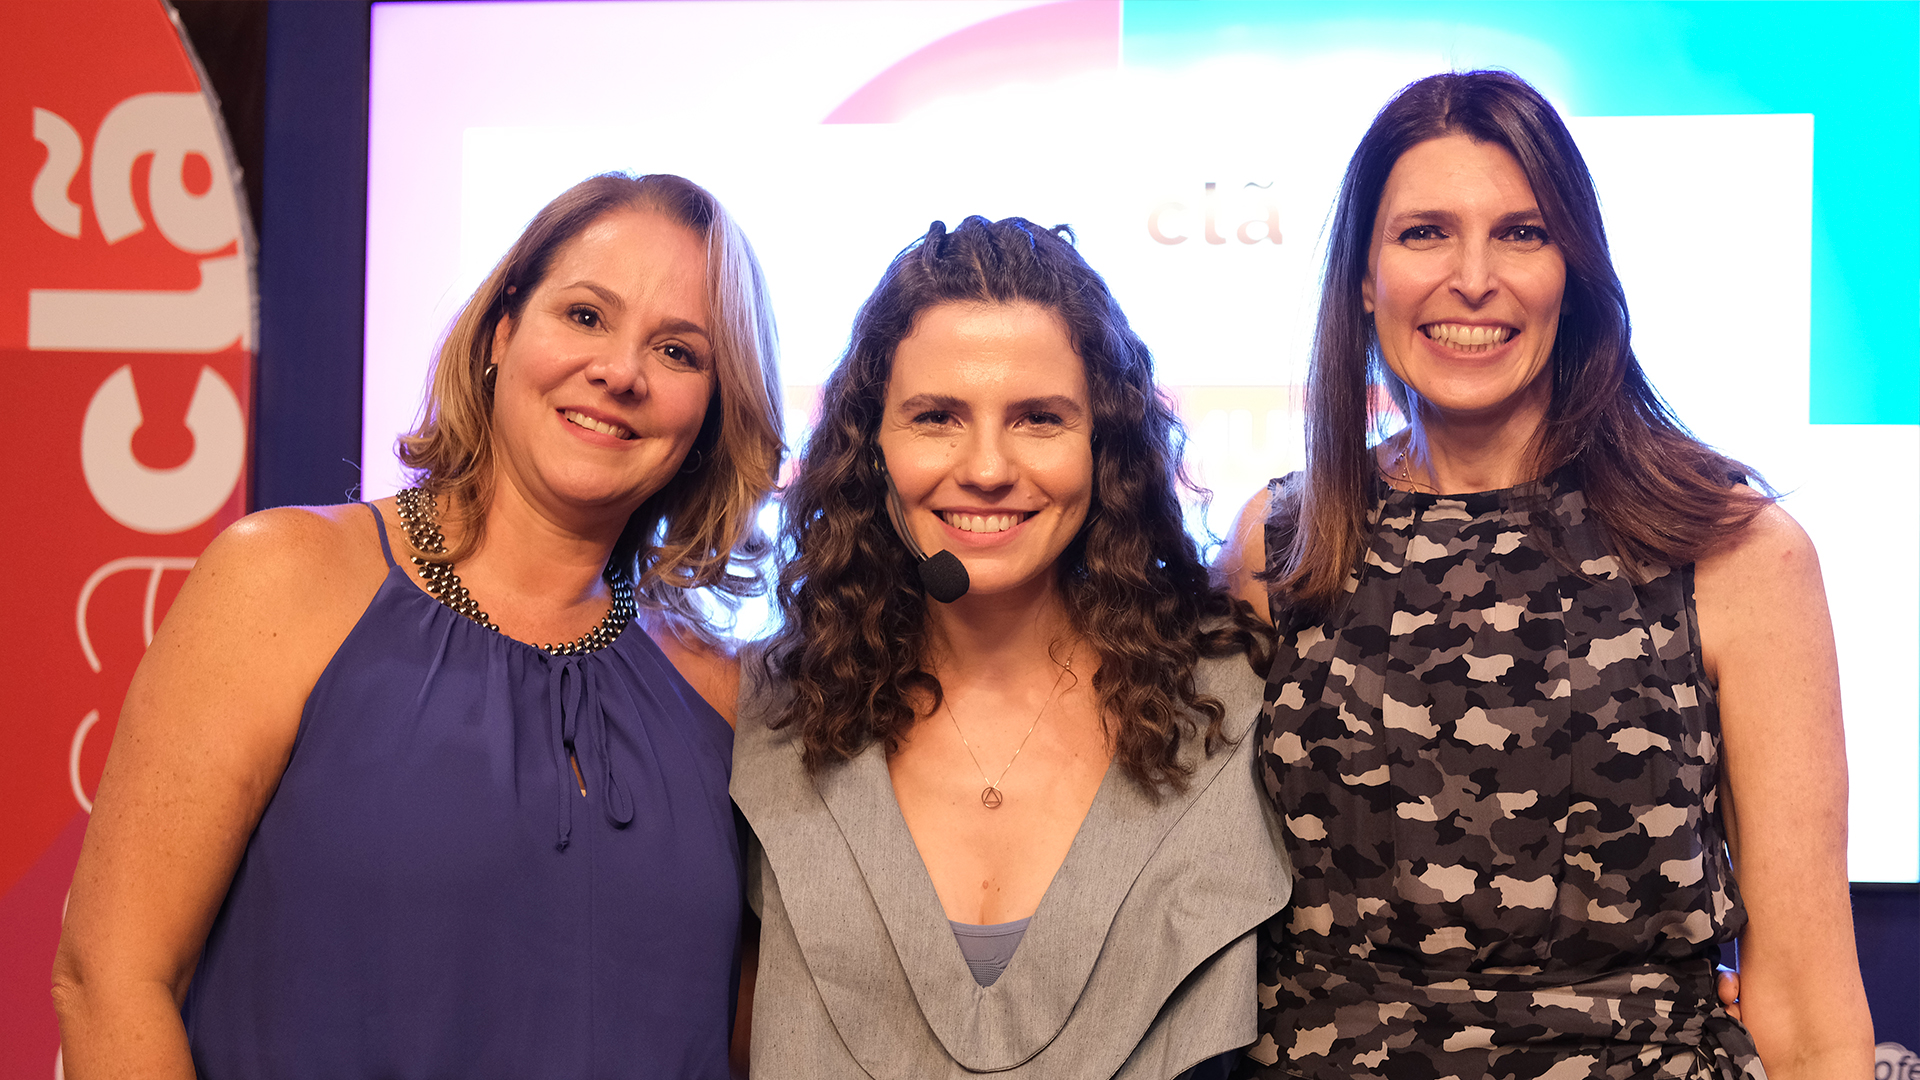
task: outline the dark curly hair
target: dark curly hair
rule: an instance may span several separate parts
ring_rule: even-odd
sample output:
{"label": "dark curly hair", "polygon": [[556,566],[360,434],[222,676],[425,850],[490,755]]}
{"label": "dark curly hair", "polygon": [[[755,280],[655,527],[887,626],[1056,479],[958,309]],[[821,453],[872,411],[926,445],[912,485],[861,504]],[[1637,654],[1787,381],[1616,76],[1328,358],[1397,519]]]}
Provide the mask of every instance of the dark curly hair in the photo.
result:
{"label": "dark curly hair", "polygon": [[[1194,687],[1199,659],[1241,652],[1262,675],[1270,655],[1270,633],[1248,607],[1214,586],[1184,523],[1177,490],[1192,487],[1181,466],[1183,430],[1170,403],[1154,385],[1150,355],[1098,275],[1075,250],[1070,227],[1046,229],[1018,217],[994,222],[972,215],[950,233],[941,222],[896,257],[856,318],[848,350],[823,388],[820,412],[794,479],[784,494],[783,558],[776,597],[785,621],[766,654],[769,668],[793,687],[792,701],[774,727],[796,726],[809,770],[852,758],[877,741],[893,752],[916,719],[915,704],[938,706],[943,690],[928,669],[927,605],[913,560],[889,524],[874,448],[896,348],[926,310],[945,303],[1033,303],[1060,317],[1084,366],[1091,401],[1094,492],[1085,522],[1059,560],[1057,573],[1070,625],[1100,656],[1093,683],[1118,761],[1147,790],[1182,789],[1187,777],[1177,758],[1183,738],[1203,735],[1210,751],[1222,740],[1223,706]],[[1188,709],[1208,718],[1204,734],[1181,720]]]}

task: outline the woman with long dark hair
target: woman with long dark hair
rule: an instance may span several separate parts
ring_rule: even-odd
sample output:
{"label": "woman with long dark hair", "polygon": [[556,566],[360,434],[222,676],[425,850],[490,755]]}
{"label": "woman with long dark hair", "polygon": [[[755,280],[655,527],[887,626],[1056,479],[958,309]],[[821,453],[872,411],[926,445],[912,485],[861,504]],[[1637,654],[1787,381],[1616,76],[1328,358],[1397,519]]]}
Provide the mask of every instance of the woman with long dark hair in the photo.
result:
{"label": "woman with long dark hair", "polygon": [[[1854,955],[1845,866],[1845,766],[1833,642],[1815,555],[1804,533],[1749,481],[1751,471],[1695,440],[1668,411],[1637,363],[1590,176],[1562,120],[1530,85],[1501,72],[1438,75],[1410,85],[1380,112],[1351,160],[1336,208],[1308,393],[1308,465],[1250,504],[1226,565],[1238,593],[1270,613],[1283,631],[1259,731],[1266,780],[1300,876],[1290,913],[1274,923],[1263,992],[1272,1040],[1256,1054],[1271,1076],[1740,1077],[1865,1076],[1872,1041]],[[1714,961],[1739,941],[1740,1019],[1714,1001]],[[1371,442],[1368,394],[1383,384],[1408,423]]]}
{"label": "woman with long dark hair", "polygon": [[463,309],[440,350],[420,425],[400,445],[418,486],[373,503],[263,510],[227,529],[203,554],[140,665],[120,718],[73,885],[54,978],[67,1077],[726,1077],[741,922],[742,857],[727,791],[735,668],[688,594],[699,586],[741,594],[758,584],[756,512],[773,485],[782,449],[773,324],[758,265],[744,237],[709,192],[678,176],[605,174],[579,183],[542,209]]}
{"label": "woman with long dark hair", "polygon": [[1212,584],[1181,518],[1178,420],[1153,382],[1150,355],[1065,230],[970,217],[949,233],[939,223],[896,259],[857,317],[848,351],[824,388],[818,421],[785,499],[782,625],[762,665],[748,657],[732,791],[760,841],[750,898],[764,920],[753,1019],[753,1073],[766,1076],[925,1078],[978,1074],[1054,1078],[1222,1076],[1254,1034],[1254,930],[1286,901],[1290,878],[1252,774],[1251,726],[1270,633]]}

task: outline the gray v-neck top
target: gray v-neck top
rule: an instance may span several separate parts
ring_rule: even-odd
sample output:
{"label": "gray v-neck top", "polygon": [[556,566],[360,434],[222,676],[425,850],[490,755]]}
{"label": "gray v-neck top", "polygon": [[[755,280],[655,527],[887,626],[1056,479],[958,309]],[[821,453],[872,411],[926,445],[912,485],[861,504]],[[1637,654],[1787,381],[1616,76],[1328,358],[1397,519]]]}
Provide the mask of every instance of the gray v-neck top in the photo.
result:
{"label": "gray v-neck top", "polygon": [[1285,905],[1293,881],[1273,811],[1256,778],[1251,730],[1263,684],[1241,656],[1203,663],[1195,672],[1198,687],[1224,702],[1230,743],[1207,756],[1199,739],[1186,739],[1182,759],[1193,768],[1187,791],[1154,798],[1117,768],[1109,770],[1063,862],[1000,978],[983,987],[967,963],[895,800],[882,746],[809,777],[792,731],[768,728],[785,704],[787,689],[769,682],[758,652],[745,656],[731,791],[758,841],[749,857],[749,900],[763,920],[752,1029],[754,1076],[921,1080],[991,1072],[1012,1080],[1163,1080],[1256,1039],[1256,938],[1261,924]]}

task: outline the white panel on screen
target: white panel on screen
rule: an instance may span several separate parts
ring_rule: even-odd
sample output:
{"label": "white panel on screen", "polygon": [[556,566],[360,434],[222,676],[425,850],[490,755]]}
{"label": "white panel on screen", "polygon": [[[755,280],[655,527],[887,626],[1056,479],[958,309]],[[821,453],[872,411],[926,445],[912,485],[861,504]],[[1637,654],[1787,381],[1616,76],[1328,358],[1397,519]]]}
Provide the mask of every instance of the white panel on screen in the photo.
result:
{"label": "white panel on screen", "polygon": [[1804,115],[1581,118],[1570,123],[1598,184],[1617,266],[1633,312],[1635,351],[1657,388],[1698,436],[1755,469],[1785,496],[1782,505],[1809,531],[1820,553],[1838,640],[1849,741],[1850,782],[1857,813],[1850,840],[1850,871],[1861,880],[1911,880],[1920,870],[1920,815],[1910,811],[1914,763],[1920,756],[1920,686],[1913,659],[1920,651],[1920,504],[1909,491],[1893,497],[1880,463],[1920,461],[1920,440],[1914,428],[1817,425],[1809,423],[1809,358],[1814,117]]}

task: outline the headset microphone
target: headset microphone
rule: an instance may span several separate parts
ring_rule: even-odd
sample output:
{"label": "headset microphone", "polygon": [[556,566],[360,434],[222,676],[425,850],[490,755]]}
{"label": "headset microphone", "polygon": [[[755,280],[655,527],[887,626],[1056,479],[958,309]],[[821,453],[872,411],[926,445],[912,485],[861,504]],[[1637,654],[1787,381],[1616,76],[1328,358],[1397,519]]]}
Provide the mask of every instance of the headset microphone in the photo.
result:
{"label": "headset microphone", "polygon": [[918,573],[925,592],[935,600],[950,604],[964,596],[970,587],[970,579],[964,564],[951,552],[944,549],[929,557],[917,543],[906,523],[904,509],[883,457],[876,446],[873,457],[874,463],[885,484],[888,515],[896,533],[918,562]]}
{"label": "headset microphone", "polygon": [[964,565],[951,551],[944,550],[926,558],[919,564],[918,571],[923,585],[928,595],[943,603],[953,603],[966,594],[970,587],[970,578]]}

